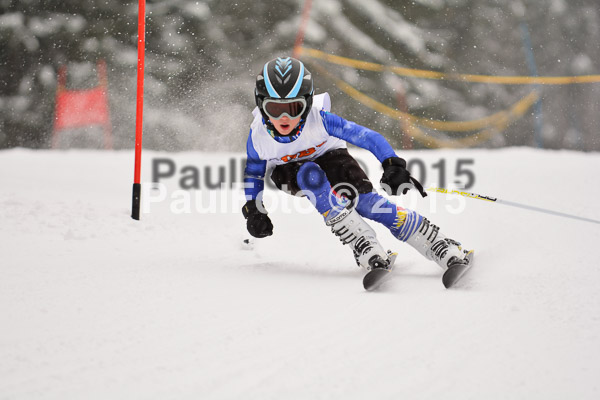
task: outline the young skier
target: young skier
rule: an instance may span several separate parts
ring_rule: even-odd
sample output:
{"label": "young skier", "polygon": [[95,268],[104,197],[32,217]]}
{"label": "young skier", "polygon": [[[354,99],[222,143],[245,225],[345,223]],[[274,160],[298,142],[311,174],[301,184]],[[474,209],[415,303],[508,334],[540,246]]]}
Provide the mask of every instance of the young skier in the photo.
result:
{"label": "young skier", "polygon": [[[382,187],[389,195],[405,194],[412,185],[425,197],[421,184],[406,171],[406,161],[398,156],[382,135],[331,113],[328,94],[314,95],[312,76],[301,61],[288,57],[275,59],[266,63],[256,79],[255,98],[257,107],[253,112],[254,116],[247,142],[247,161],[244,180],[247,201],[242,210],[247,222],[248,233],[259,239],[273,234],[273,226],[262,204],[262,194],[267,162],[275,164],[270,178],[278,188],[294,195],[302,191],[311,201],[336,236],[353,250],[356,262],[368,271],[391,269],[394,257],[380,245],[373,230],[363,218],[374,220],[386,226],[394,237],[409,244],[427,258],[434,261],[444,270],[456,267],[467,270],[470,259],[469,252],[461,248],[459,243],[447,237],[426,218],[414,211],[397,206],[376,192],[364,171],[346,149],[346,142],[371,151],[383,165]],[[333,189],[341,188],[349,195],[340,198]]]}

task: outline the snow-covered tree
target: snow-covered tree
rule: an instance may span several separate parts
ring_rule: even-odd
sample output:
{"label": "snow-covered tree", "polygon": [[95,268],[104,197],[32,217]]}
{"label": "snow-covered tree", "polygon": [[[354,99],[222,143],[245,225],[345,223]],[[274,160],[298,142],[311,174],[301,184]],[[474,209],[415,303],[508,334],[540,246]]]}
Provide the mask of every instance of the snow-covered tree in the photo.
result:
{"label": "snow-covered tree", "polygon": [[[508,0],[425,0],[403,1],[381,0],[314,0],[304,45],[329,53],[376,63],[452,73],[492,75],[531,75],[523,38],[528,31],[537,68],[540,76],[594,74],[600,73],[600,14],[596,0]],[[303,0],[265,1],[235,0],[148,0],[147,5],[147,57],[145,90],[145,146],[157,149],[242,149],[253,104],[252,89],[255,75],[266,60],[290,53],[301,18]],[[110,101],[116,147],[133,147],[137,50],[137,2],[109,0],[65,1],[0,0],[0,146],[48,147],[52,126],[57,69],[62,65],[69,65],[69,87],[84,88],[95,84],[94,64],[103,58],[108,66]],[[425,118],[454,121],[475,119],[503,110],[528,93],[533,87],[419,79],[324,64],[334,74],[380,102],[395,107],[399,88],[405,90],[410,113]],[[557,148],[600,149],[598,137],[600,84],[541,87],[544,146]],[[380,131],[399,147],[401,129],[398,121],[369,109],[339,91],[328,78],[314,71],[318,91],[329,90],[334,96],[334,112]],[[531,111],[495,140],[481,145],[534,145],[534,118]],[[305,57],[309,69],[316,60]],[[430,130],[431,136],[446,134]]]}

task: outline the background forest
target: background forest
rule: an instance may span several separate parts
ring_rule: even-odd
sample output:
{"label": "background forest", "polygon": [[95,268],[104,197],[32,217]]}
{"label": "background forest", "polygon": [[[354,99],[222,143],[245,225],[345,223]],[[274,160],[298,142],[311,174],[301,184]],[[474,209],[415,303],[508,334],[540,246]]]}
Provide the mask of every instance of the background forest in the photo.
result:
{"label": "background forest", "polygon": [[[600,74],[600,11],[597,0],[423,0],[403,1],[381,0],[314,0],[303,45],[321,52],[381,64],[451,73],[530,76],[536,67],[539,77]],[[266,60],[290,54],[301,20],[304,0],[259,1],[251,0],[148,0],[147,9],[144,146],[156,150],[243,150],[251,119],[254,78]],[[45,148],[50,146],[58,68],[67,64],[69,89],[89,88],[97,84],[95,66],[98,59],[107,61],[110,103],[115,148],[133,148],[134,141],[137,44],[137,2],[110,0],[64,1],[0,0],[0,148],[19,146]],[[301,56],[314,75],[318,92],[329,91],[333,100],[333,112],[383,133],[397,148],[407,144],[401,122],[363,105],[340,90],[332,76],[349,84],[366,95],[390,107],[399,109],[399,94],[405,93],[406,110],[416,117],[445,121],[465,121],[477,119],[506,110],[536,88],[541,98],[540,109],[532,107],[504,130],[472,144],[477,147],[532,146],[600,151],[600,83],[565,85],[506,85],[422,79],[328,64],[311,57]],[[424,132],[432,137],[447,139],[475,134],[429,129]],[[428,144],[414,141],[415,149]]]}

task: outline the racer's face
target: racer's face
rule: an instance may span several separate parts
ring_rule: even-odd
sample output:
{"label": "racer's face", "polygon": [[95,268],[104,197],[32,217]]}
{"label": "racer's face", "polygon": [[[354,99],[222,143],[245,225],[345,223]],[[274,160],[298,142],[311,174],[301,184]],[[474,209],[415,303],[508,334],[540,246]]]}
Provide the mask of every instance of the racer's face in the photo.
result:
{"label": "racer's face", "polygon": [[276,120],[272,118],[268,118],[278,132],[282,135],[287,135],[291,133],[295,129],[299,123],[301,118],[300,116],[296,118],[292,119],[284,115],[284,116]]}

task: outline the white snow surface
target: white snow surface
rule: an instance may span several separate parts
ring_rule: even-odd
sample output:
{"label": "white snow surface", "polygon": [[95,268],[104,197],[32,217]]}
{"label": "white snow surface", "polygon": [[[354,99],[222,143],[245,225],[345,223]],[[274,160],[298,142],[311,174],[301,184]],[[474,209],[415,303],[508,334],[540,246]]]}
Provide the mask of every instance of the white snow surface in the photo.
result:
{"label": "white snow surface", "polygon": [[[458,287],[446,291],[441,284],[441,270],[404,243],[397,242],[382,226],[375,227],[384,246],[400,252],[393,277],[377,293],[362,290],[362,272],[354,263],[350,250],[341,245],[325,226],[316,211],[307,212],[306,199],[293,199],[291,204],[304,209],[293,212],[280,205],[292,198],[272,190],[267,197],[276,234],[256,242],[254,250],[242,249],[246,223],[240,213],[241,193],[236,191],[213,212],[185,212],[185,197],[199,194],[179,191],[178,178],[166,181],[169,201],[154,203],[140,221],[130,219],[133,152],[69,151],[39,151],[15,149],[0,151],[0,398],[5,399],[580,399],[600,399],[600,272],[598,261],[599,225],[464,198],[464,209],[456,215],[446,210],[460,201],[433,194],[422,200],[413,195],[392,200],[415,207],[452,237],[475,249],[475,265]],[[600,155],[515,148],[502,150],[400,151],[405,158],[420,158],[428,165],[445,158],[447,181],[452,182],[455,159],[473,159],[476,183],[469,191],[600,220],[598,175]],[[205,166],[228,168],[229,160],[243,154],[176,153],[144,153],[143,182],[150,181],[152,158],[171,158],[179,169],[190,166],[198,167],[203,185]],[[377,182],[381,173],[373,156],[351,150],[369,165],[369,175]],[[425,184],[436,185],[438,178],[429,167]],[[159,191],[146,191],[146,199]]]}

